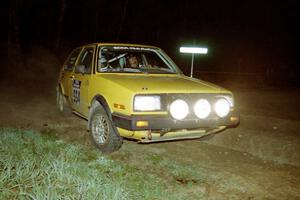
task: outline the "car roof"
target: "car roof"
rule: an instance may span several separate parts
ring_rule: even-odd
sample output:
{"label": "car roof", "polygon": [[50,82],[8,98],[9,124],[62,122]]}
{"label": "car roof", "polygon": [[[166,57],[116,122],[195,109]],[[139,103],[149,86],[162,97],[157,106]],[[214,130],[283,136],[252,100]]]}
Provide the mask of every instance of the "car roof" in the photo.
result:
{"label": "car roof", "polygon": [[153,48],[159,49],[159,47],[148,45],[136,44],[120,43],[104,43],[98,42],[100,43],[91,43],[87,44],[77,47],[78,48],[79,48],[91,45],[104,46],[127,46],[138,47]]}

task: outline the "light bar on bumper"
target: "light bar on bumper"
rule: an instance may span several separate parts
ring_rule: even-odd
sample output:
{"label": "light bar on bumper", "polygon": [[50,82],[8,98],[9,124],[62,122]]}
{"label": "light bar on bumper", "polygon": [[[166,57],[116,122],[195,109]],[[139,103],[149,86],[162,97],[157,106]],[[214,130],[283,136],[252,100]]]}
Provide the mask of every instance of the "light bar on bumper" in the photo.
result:
{"label": "light bar on bumper", "polygon": [[163,112],[167,112],[171,118],[175,120],[198,119],[204,120],[204,119],[216,117],[221,118],[226,117],[230,111],[233,111],[234,106],[234,102],[232,94],[187,94],[189,95],[181,94],[136,94],[134,97],[133,107],[133,111],[138,112],[157,112],[155,111]]}
{"label": "light bar on bumper", "polygon": [[[233,105],[233,99],[231,94],[191,94],[187,95],[179,94],[137,94],[134,98],[134,103],[133,103],[135,114],[131,115],[126,115],[118,113],[112,113],[113,121],[116,126],[128,130],[161,130],[165,131],[169,130],[188,129],[196,129],[201,128],[206,129],[215,128],[221,126],[226,126],[228,127],[237,125],[239,122],[239,116],[235,112],[233,108],[229,106],[230,109],[226,116],[221,117],[216,113],[215,108],[216,103],[221,99],[228,102],[229,105]],[[155,110],[151,110],[151,113],[142,113],[148,111],[140,111],[142,110],[150,110],[150,108]],[[232,104],[226,100],[231,99]],[[145,102],[150,102],[151,107]],[[195,107],[201,110],[195,111]],[[197,116],[196,112],[202,113]],[[199,105],[195,106],[199,101],[200,101]],[[156,115],[154,111],[159,111]],[[140,110],[136,109],[140,107]],[[158,99],[160,100],[158,104]]]}

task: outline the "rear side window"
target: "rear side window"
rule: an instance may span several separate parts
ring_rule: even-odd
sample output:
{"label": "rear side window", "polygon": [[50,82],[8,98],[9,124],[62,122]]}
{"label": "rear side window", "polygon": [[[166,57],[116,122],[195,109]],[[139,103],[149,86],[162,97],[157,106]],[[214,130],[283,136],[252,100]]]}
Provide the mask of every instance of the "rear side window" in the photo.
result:
{"label": "rear side window", "polygon": [[80,56],[79,63],[79,65],[83,65],[85,68],[85,73],[89,74],[91,73],[93,57],[94,52],[94,48],[90,47],[91,48],[85,48],[82,52]]}
{"label": "rear side window", "polygon": [[81,48],[77,49],[75,49],[70,55],[64,66],[64,70],[67,71],[72,71],[74,67],[78,56],[81,50]]}

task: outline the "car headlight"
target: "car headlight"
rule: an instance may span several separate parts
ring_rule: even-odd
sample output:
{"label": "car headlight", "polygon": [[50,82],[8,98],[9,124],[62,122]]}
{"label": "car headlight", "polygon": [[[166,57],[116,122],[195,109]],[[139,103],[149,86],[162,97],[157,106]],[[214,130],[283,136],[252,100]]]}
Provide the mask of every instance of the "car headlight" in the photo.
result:
{"label": "car headlight", "polygon": [[203,119],[207,118],[211,111],[211,106],[209,102],[205,99],[201,99],[197,101],[194,106],[194,110],[195,114],[198,118]]}
{"label": "car headlight", "polygon": [[170,106],[170,112],[171,116],[175,119],[180,120],[184,119],[188,114],[189,113],[189,109],[188,105],[184,100],[178,99],[174,101],[173,101]]}
{"label": "car headlight", "polygon": [[140,96],[135,96],[134,101],[134,110],[137,111],[150,111],[161,110],[161,103],[160,96],[156,95],[151,96],[149,95],[138,95]]}
{"label": "car headlight", "polygon": [[220,100],[219,98],[215,104],[214,108],[217,115],[222,118],[223,117],[227,116],[230,110],[230,101],[229,103],[226,99],[222,98]]}
{"label": "car headlight", "polygon": [[230,95],[218,95],[215,97],[219,98],[223,98],[229,102],[230,106],[230,107],[234,107],[234,100],[232,96]]}

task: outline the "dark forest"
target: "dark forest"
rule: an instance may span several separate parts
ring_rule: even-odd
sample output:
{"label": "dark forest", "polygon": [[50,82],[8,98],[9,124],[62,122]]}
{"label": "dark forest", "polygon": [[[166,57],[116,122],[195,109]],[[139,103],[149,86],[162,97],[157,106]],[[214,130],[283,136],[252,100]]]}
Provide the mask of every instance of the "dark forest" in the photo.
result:
{"label": "dark forest", "polygon": [[146,1],[139,1],[125,0],[121,1],[77,0],[72,1],[64,0],[49,1],[29,0],[14,0],[3,2],[1,8],[1,36],[2,56],[11,60],[15,56],[12,52],[25,55],[32,46],[40,46],[49,50],[62,61],[72,48],[83,44],[95,42],[113,42],[143,44],[155,45],[165,50],[186,73],[189,69],[190,56],[180,54],[178,48],[183,45],[198,46],[206,46],[209,50],[209,55],[196,57],[195,63],[197,71],[247,73],[258,73],[273,79],[296,83],[299,74],[297,54],[296,21],[297,17],[296,8],[296,1],[275,2],[271,1],[266,2],[252,1],[243,2],[239,1],[220,2],[216,1],[186,1],[182,2]]}

